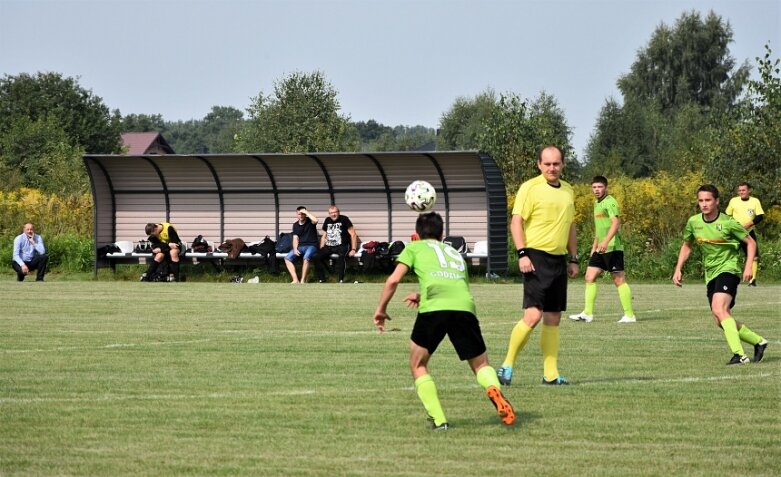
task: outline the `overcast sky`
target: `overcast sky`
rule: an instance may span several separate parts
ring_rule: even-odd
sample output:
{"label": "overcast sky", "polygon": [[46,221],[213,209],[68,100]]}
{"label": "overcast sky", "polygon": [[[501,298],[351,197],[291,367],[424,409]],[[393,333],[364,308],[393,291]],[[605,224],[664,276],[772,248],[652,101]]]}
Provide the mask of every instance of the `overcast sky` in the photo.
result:
{"label": "overcast sky", "polygon": [[0,75],[52,71],[79,78],[79,84],[103,99],[107,107],[129,113],[161,114],[165,120],[201,119],[216,105],[246,109],[254,95],[271,93],[274,82],[292,72],[321,70],[337,91],[343,112],[356,121],[374,119],[384,124],[437,127],[440,119],[458,96],[472,97],[489,88],[534,99],[542,90],[555,96],[574,131],[573,142],[580,157],[590,136],[598,113],[607,97],[617,97],[616,78],[628,71],[639,49],[644,48],[659,23],[673,24],[683,12],[695,9],[705,16],[710,9],[729,21],[735,35],[730,50],[739,63],[764,55],[764,44],[769,41],[777,58],[781,52],[781,2],[777,0],[583,0],[579,1],[377,0],[287,0],[265,1],[212,0],[111,0],[89,1],[0,0]]}

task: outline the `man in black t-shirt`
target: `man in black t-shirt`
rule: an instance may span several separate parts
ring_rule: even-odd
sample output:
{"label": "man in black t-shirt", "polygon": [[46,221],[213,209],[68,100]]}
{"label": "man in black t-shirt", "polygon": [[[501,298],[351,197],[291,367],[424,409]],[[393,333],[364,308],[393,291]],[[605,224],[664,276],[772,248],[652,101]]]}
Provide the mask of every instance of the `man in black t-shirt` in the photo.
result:
{"label": "man in black t-shirt", "polygon": [[[305,283],[307,278],[309,263],[314,257],[317,251],[318,241],[316,225],[319,220],[315,215],[307,211],[306,207],[301,206],[296,209],[296,213],[298,220],[292,225],[293,243],[292,249],[285,258],[285,264],[292,278],[292,283],[296,284],[301,283]],[[299,257],[303,258],[303,262],[300,281],[296,273],[294,262]]]}
{"label": "man in black t-shirt", "polygon": [[340,284],[344,281],[347,263],[347,257],[353,257],[357,250],[357,235],[353,225],[349,218],[340,214],[339,208],[335,205],[331,205],[328,210],[329,215],[324,221],[322,226],[323,234],[320,241],[320,248],[314,259],[317,275],[320,282],[324,282],[326,278],[326,265],[332,254],[337,255],[334,265]]}

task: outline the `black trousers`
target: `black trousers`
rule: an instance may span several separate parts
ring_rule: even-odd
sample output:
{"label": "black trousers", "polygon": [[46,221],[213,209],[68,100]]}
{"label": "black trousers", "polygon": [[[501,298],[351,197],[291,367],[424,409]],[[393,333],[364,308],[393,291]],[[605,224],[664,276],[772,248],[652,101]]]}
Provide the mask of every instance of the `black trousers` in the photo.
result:
{"label": "black trousers", "polygon": [[[30,271],[37,270],[36,281],[44,281],[44,276],[47,270],[48,258],[47,254],[36,254],[32,260],[24,262]],[[17,281],[24,281],[26,275],[22,271],[21,266],[16,261],[12,261],[12,265],[17,274]]]}
{"label": "black trousers", "polygon": [[325,280],[326,278],[327,264],[332,254],[338,255],[334,262],[334,268],[339,280],[343,280],[345,275],[347,263],[346,262],[346,255],[348,251],[348,245],[341,245],[339,246],[325,246],[318,251],[314,258],[316,272],[319,280]]}

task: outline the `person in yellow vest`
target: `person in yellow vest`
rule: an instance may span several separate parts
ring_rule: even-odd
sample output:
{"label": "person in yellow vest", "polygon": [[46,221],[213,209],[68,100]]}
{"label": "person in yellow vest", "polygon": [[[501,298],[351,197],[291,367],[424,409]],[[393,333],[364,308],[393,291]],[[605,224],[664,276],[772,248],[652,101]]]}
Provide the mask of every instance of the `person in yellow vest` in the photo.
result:
{"label": "person in yellow vest", "polygon": [[158,269],[163,261],[166,260],[169,266],[169,273],[172,277],[172,281],[179,281],[179,263],[184,251],[182,247],[182,242],[175,227],[169,223],[164,222],[162,223],[148,223],[145,228],[148,239],[151,243],[153,258],[146,273],[142,276],[141,281],[154,281]]}
{"label": "person in yellow vest", "polygon": [[[762,221],[764,217],[764,212],[759,199],[751,196],[751,192],[752,188],[748,182],[742,182],[737,187],[738,196],[732,198],[728,204],[726,211],[727,215],[731,216],[736,220],[746,229],[757,244],[757,250],[752,265],[752,278],[748,286],[756,286],[756,282],[758,270],[759,253],[758,240],[753,228]],[[741,242],[741,248],[746,254],[746,246],[744,242]]]}

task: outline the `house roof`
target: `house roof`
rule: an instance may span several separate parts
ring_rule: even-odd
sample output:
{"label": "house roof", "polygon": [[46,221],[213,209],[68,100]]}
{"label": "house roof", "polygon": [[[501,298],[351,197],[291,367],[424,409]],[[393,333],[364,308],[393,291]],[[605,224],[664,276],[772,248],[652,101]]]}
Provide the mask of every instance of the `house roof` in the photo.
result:
{"label": "house roof", "polygon": [[121,138],[124,145],[128,148],[127,155],[135,155],[152,154],[157,153],[156,149],[159,149],[168,154],[175,154],[174,150],[165,140],[159,132],[133,132],[121,134]]}

